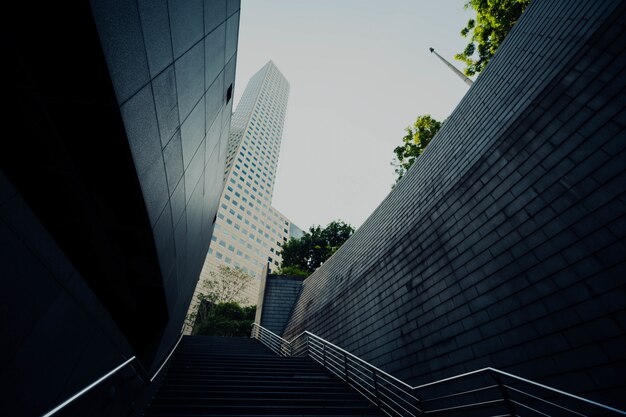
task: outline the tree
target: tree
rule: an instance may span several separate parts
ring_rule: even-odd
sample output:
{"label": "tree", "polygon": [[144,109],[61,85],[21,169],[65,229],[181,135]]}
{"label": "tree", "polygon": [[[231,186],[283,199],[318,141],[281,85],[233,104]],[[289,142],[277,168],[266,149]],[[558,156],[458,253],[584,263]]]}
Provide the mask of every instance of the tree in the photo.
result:
{"label": "tree", "polygon": [[241,307],[238,303],[232,302],[213,304],[205,301],[205,304],[210,304],[206,307],[205,312],[194,325],[192,333],[194,335],[235,336],[244,337],[249,335],[251,327],[255,317],[256,310],[256,306],[245,307]]}
{"label": "tree", "polygon": [[217,271],[210,271],[209,275],[209,279],[205,281],[206,292],[197,294],[198,304],[198,309],[187,315],[185,325],[194,328],[198,319],[205,313],[201,312],[201,306],[206,304],[213,305],[228,303],[235,303],[238,305],[245,302],[243,291],[253,282],[254,278],[250,275],[238,268],[231,268],[224,265],[220,265]]}
{"label": "tree", "polygon": [[210,278],[206,282],[207,293],[200,294],[200,299],[206,299],[216,304],[221,303],[227,303],[232,302],[241,303],[246,302],[242,292],[252,283],[254,278],[250,275],[238,268],[231,268],[220,264],[217,271],[211,271],[209,274]]}
{"label": "tree", "polygon": [[307,275],[313,272],[324,262],[337,251],[342,244],[353,234],[355,229],[350,225],[341,221],[333,221],[323,229],[319,226],[312,226],[300,239],[292,238],[287,242],[283,244],[281,254],[282,258],[281,271],[285,271],[293,267]]}
{"label": "tree", "polygon": [[277,271],[277,275],[283,275],[302,276],[307,277],[311,274],[309,272],[301,270],[299,267],[292,265],[293,266],[288,266],[282,267]]}
{"label": "tree", "polygon": [[[462,61],[467,65],[463,73],[469,76],[481,72],[495,53],[497,49],[531,0],[468,0],[465,5],[465,9],[472,7],[477,13],[476,20],[470,19],[466,27],[461,30],[461,36],[470,38],[470,42],[462,52],[455,55],[455,59]],[[478,58],[474,59],[477,51]]]}
{"label": "tree", "polygon": [[403,144],[394,149],[395,158],[392,164],[395,168],[395,173],[397,174],[396,185],[416,160],[423,152],[432,139],[442,126],[442,122],[437,121],[427,114],[418,116],[416,121],[405,129],[406,135],[402,138]]}

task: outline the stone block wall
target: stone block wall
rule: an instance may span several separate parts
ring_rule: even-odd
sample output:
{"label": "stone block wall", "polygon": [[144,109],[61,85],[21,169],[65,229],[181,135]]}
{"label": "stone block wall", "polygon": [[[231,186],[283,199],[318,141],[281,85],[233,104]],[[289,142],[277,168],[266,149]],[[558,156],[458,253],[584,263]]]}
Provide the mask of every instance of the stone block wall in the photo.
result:
{"label": "stone block wall", "polygon": [[307,279],[284,333],[288,339],[307,329],[414,385],[489,366],[495,367],[618,407],[625,408],[626,340],[626,114],[626,5],[617,1],[571,1],[535,0],[421,157],[363,225],[330,260]]}
{"label": "stone block wall", "polygon": [[276,275],[268,275],[265,282],[265,286],[260,325],[281,336],[302,288],[302,282],[305,277],[298,276]]}

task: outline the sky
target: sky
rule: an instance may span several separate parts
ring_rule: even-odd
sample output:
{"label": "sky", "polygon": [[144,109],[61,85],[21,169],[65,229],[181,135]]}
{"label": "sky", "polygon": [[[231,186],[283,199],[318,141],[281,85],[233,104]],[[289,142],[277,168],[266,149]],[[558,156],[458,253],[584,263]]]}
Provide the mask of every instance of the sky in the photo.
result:
{"label": "sky", "polygon": [[462,69],[461,63],[453,60],[453,55],[463,50],[468,41],[458,34],[474,13],[463,8],[464,0],[395,0],[391,1],[349,0],[242,0],[236,76],[235,106],[240,98],[250,77],[271,59],[290,83],[290,92],[272,205],[305,231],[312,225],[325,225],[338,218],[358,228],[390,192],[395,176],[392,165],[393,149],[401,143],[405,127],[413,123],[418,115],[429,114],[440,121],[449,116],[468,89],[467,85],[427,49],[432,46],[440,54]]}

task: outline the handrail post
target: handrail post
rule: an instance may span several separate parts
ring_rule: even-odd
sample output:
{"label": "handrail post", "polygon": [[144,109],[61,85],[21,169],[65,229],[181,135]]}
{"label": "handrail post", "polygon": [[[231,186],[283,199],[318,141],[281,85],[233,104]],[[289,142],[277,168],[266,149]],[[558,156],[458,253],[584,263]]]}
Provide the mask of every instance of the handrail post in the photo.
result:
{"label": "handrail post", "polygon": [[349,381],[348,362],[347,358],[347,355],[348,354],[344,353],[344,363],[345,379],[348,384]]}
{"label": "handrail post", "polygon": [[378,380],[377,373],[375,369],[372,369],[373,379],[373,383],[374,391],[376,398],[378,408],[382,408],[381,400],[379,395],[378,388]]}
{"label": "handrail post", "polygon": [[514,407],[509,397],[508,392],[506,388],[502,382],[501,377],[493,372],[489,372],[495,381],[500,389],[501,395],[506,405],[508,413],[511,417],[515,417],[516,415]]}
{"label": "handrail post", "polygon": [[309,337],[310,336],[306,335],[305,344],[305,348],[308,356],[310,356],[310,352]]}
{"label": "handrail post", "polygon": [[324,342],[323,347],[323,366],[326,367],[326,345]]}

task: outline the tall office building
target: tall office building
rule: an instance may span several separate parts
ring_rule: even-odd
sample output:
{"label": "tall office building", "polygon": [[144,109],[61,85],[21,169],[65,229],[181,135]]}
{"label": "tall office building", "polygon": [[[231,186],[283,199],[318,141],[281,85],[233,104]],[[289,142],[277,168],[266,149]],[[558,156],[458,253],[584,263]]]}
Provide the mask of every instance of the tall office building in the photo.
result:
{"label": "tall office building", "polygon": [[[280,245],[292,236],[299,237],[303,232],[271,205],[289,90],[289,83],[271,60],[251,78],[233,116],[229,137],[225,173],[225,186],[218,210],[214,233],[195,294],[206,292],[205,282],[210,276],[211,271],[216,271],[220,265],[238,268],[255,277],[254,285],[246,289],[247,303],[255,304],[258,296],[258,277],[265,264],[269,264],[270,270],[276,270],[281,262]],[[189,311],[196,311],[196,296]]]}

